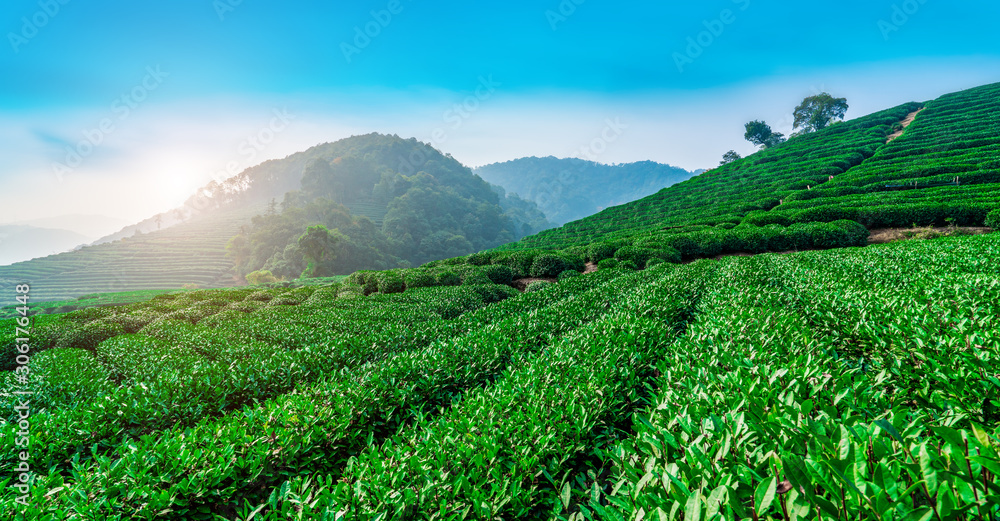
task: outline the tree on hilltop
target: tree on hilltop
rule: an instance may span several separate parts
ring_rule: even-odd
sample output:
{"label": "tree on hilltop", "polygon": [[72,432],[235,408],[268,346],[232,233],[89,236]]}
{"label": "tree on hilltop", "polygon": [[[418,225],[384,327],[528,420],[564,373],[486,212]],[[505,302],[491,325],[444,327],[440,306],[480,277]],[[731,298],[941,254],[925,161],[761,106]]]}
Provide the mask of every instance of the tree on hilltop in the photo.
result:
{"label": "tree on hilltop", "polygon": [[740,154],[733,150],[730,150],[723,155],[723,158],[719,165],[724,165],[733,162],[742,158]]}
{"label": "tree on hilltop", "polygon": [[749,141],[755,145],[760,146],[764,149],[768,149],[785,141],[785,136],[781,133],[773,132],[770,126],[763,121],[756,120],[745,124],[745,139]]}
{"label": "tree on hilltop", "polygon": [[820,130],[826,127],[835,119],[843,120],[849,107],[846,98],[835,98],[825,92],[817,95],[808,97],[795,109],[793,128],[802,128],[804,133]]}

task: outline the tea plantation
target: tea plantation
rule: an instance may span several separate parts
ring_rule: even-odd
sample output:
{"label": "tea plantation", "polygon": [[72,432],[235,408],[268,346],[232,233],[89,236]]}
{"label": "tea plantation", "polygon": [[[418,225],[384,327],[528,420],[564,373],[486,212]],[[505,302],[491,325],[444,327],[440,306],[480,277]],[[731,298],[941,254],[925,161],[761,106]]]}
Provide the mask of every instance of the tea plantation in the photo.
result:
{"label": "tea plantation", "polygon": [[[140,302],[0,320],[0,393],[4,414],[0,509],[4,519],[375,520],[403,519],[712,520],[997,519],[1000,509],[1000,233],[868,245],[869,228],[934,224],[983,227],[1000,225],[996,84],[919,104],[905,105],[805,135],[637,201],[503,247],[408,269],[356,272],[342,281],[296,287],[241,287],[159,294]],[[34,475],[29,492],[16,489],[23,452]],[[923,108],[899,139],[886,142],[898,122]],[[24,424],[17,410],[27,395],[32,409]],[[27,372],[18,354],[29,345]]]}

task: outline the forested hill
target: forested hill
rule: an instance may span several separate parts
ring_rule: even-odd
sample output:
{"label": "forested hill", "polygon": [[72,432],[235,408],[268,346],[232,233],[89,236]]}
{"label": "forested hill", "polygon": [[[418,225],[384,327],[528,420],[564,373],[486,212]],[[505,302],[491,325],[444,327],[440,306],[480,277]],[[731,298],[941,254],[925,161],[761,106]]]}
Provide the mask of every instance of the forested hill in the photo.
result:
{"label": "forested hill", "polygon": [[241,275],[268,268],[281,278],[298,278],[309,265],[297,242],[310,225],[325,225],[330,237],[316,237],[324,247],[337,248],[336,257],[318,249],[322,257],[311,274],[347,273],[359,269],[390,268],[468,253],[506,243],[550,226],[536,206],[491,186],[453,159],[415,140],[371,133],[323,144],[281,159],[267,161],[223,182],[212,182],[199,190],[181,207],[138,223],[87,248],[0,267],[0,290],[26,281],[42,283],[33,297],[39,300],[65,299],[96,292],[173,288],[185,286],[214,287],[242,284]]}
{"label": "forested hill", "polygon": [[475,173],[488,181],[537,204],[551,222],[561,224],[591,215],[605,208],[626,203],[655,193],[663,188],[688,179],[699,172],[689,172],[683,169],[651,161],[609,165],[576,158],[561,159],[551,156],[547,157],[529,157],[488,165],[475,169]]}
{"label": "forested hill", "polygon": [[405,140],[395,136],[369,134],[309,149],[310,159],[303,168],[300,189],[286,193],[279,207],[255,218],[228,246],[240,276],[263,269],[280,278],[347,274],[359,269],[384,269],[414,265],[438,259],[458,256],[501,245],[549,226],[535,205],[500,192],[453,158],[413,139]]}

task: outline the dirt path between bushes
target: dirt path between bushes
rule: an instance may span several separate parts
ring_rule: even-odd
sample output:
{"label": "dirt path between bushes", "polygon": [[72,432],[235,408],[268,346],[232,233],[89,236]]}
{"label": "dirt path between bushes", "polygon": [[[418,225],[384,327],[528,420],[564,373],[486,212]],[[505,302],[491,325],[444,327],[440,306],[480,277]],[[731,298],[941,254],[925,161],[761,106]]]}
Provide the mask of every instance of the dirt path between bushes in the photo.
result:
{"label": "dirt path between bushes", "polygon": [[906,128],[915,120],[915,118],[924,108],[918,110],[911,113],[905,118],[900,122],[902,129],[889,135],[887,139],[886,144],[894,140],[899,137],[904,133]]}

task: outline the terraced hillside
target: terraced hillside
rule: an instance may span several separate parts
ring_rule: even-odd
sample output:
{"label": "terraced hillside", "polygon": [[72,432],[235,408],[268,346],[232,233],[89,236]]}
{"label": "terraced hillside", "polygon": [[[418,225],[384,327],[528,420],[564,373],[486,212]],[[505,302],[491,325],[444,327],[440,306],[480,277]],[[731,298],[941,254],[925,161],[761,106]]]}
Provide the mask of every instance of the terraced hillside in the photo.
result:
{"label": "terraced hillside", "polygon": [[[854,220],[870,228],[953,223],[968,226],[982,226],[988,212],[1000,205],[1000,168],[997,151],[1000,146],[1000,83],[941,97],[925,104],[911,103],[814,132],[718,168],[636,202],[611,208],[579,221],[526,238],[506,248],[559,248],[611,240],[644,244],[706,242],[708,227],[718,231],[742,224],[757,226],[778,225],[783,229],[792,224]],[[887,138],[905,117],[924,107],[901,136],[887,144]],[[743,230],[744,235],[774,234],[774,230]],[[676,237],[690,232],[701,232],[698,236]],[[698,253],[681,245],[681,249],[697,257]],[[707,254],[716,250],[710,245]]]}
{"label": "terraced hillside", "polygon": [[902,135],[877,151],[874,156],[817,189],[790,195],[763,220],[801,222],[853,219],[871,228],[919,225],[945,225],[948,218],[960,225],[981,226],[987,212],[1000,206],[1000,84],[944,96],[928,103]]}
{"label": "terraced hillside", "polygon": [[[643,271],[601,270],[522,294],[494,283],[422,288],[365,297],[351,284],[284,290],[230,289],[161,296],[144,303],[37,318],[30,376],[18,385],[14,372],[3,372],[3,388],[32,391],[31,464],[40,474],[22,511],[15,487],[2,487],[4,515],[21,512],[33,519],[325,519],[544,518],[627,519],[666,516],[783,519],[889,519],[997,515],[1000,455],[994,385],[1000,354],[1000,234],[776,256],[735,257],[686,265],[662,264]],[[18,426],[6,423],[0,437],[12,447]],[[14,468],[17,451],[3,452],[4,466]]]}
{"label": "terraced hillside", "polygon": [[135,236],[119,241],[87,247],[79,250],[0,267],[0,290],[12,295],[16,284],[32,283],[36,289],[33,296],[39,300],[59,300],[73,298],[90,293],[158,289],[178,289],[187,283],[205,288],[233,286],[238,283],[234,276],[232,260],[226,257],[225,244],[252,216],[265,211],[265,206],[251,206],[241,210],[212,214],[163,230]]}
{"label": "terraced hillside", "polygon": [[[360,520],[419,519],[690,520],[984,520],[1000,518],[1000,233],[869,245],[866,226],[848,219],[793,222],[802,210],[780,206],[836,198],[871,215],[910,215],[909,205],[858,205],[864,187],[893,183],[893,194],[921,193],[926,188],[895,190],[914,178],[933,180],[943,163],[989,182],[993,137],[972,127],[946,150],[932,148],[933,123],[981,115],[979,126],[991,127],[991,86],[928,103],[908,131],[886,146],[894,126],[923,105],[906,105],[799,138],[620,209],[502,248],[431,262],[416,268],[355,272],[341,282],[291,289],[242,287],[163,294],[137,304],[0,320],[0,399],[7,414],[0,430],[4,468],[31,467],[0,482],[0,512],[4,519]],[[986,181],[936,209],[990,207],[970,194],[996,193]],[[903,156],[914,177],[866,181],[881,171],[888,175]],[[793,195],[834,191],[841,184],[850,191],[811,199]],[[1000,208],[994,206],[983,222],[1000,226]],[[34,288],[11,288],[27,301]]]}

